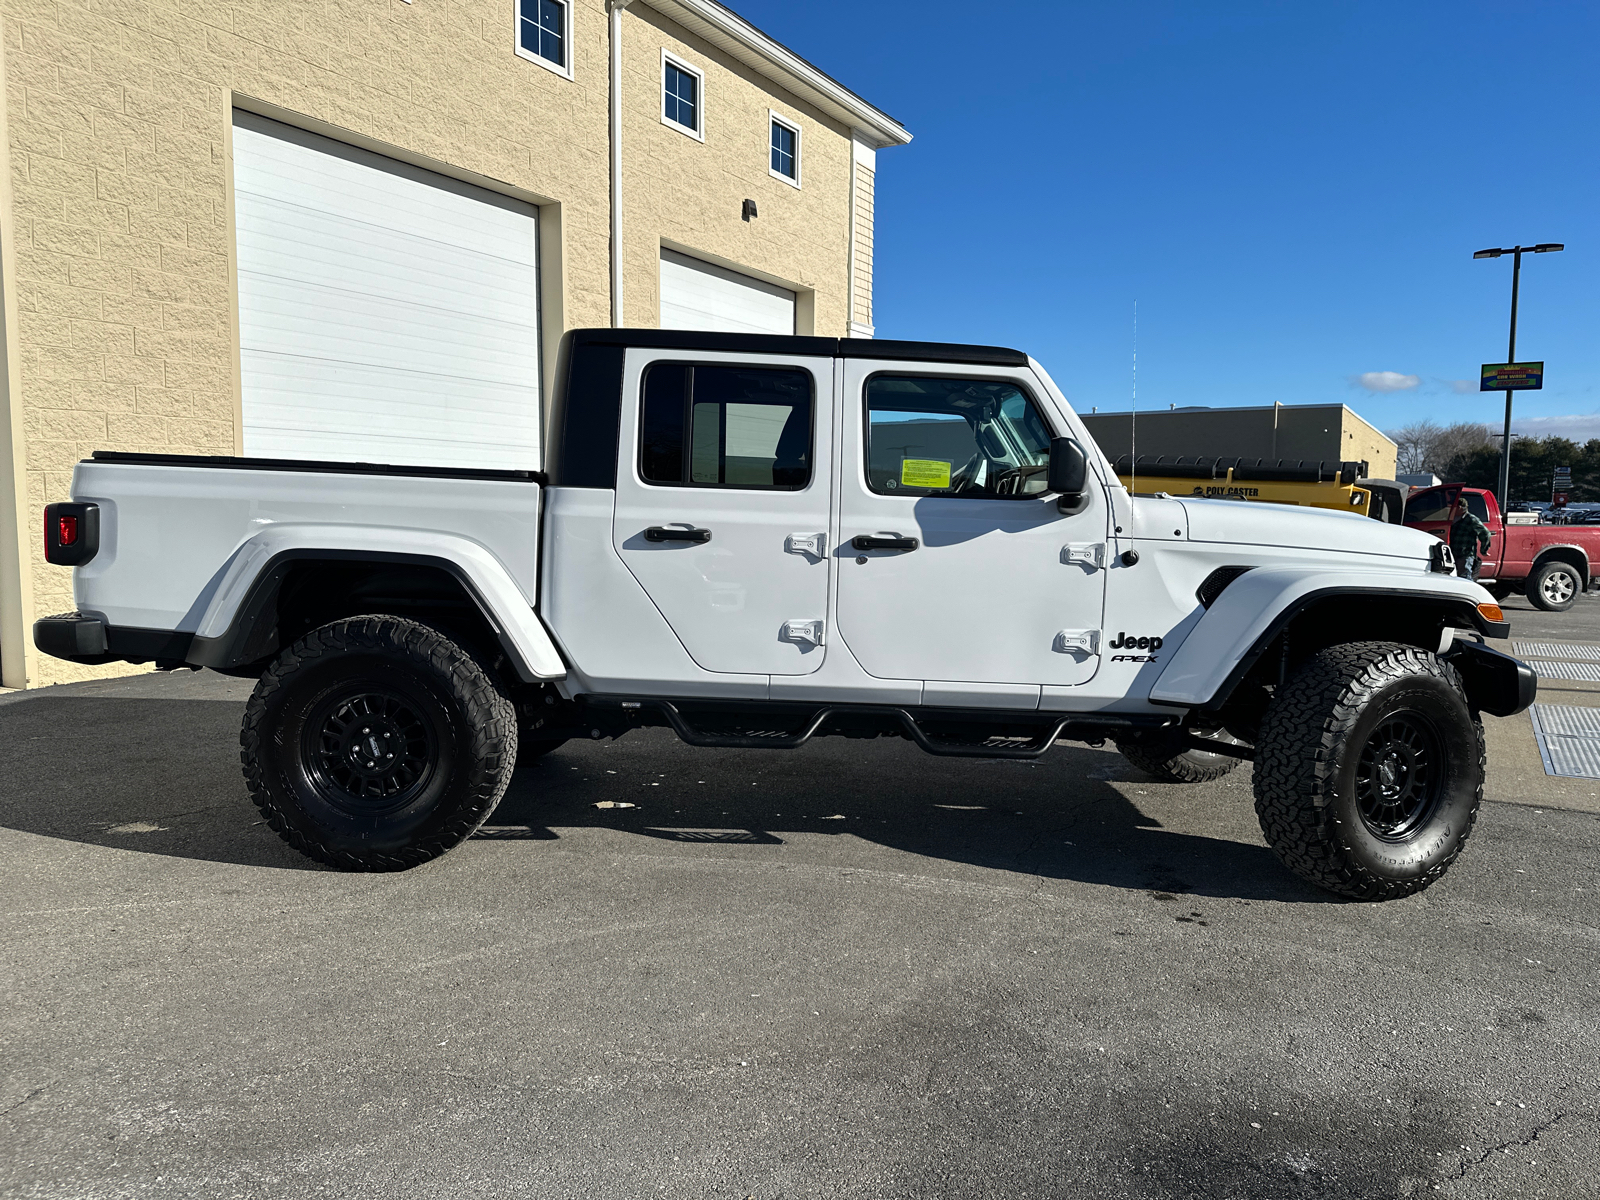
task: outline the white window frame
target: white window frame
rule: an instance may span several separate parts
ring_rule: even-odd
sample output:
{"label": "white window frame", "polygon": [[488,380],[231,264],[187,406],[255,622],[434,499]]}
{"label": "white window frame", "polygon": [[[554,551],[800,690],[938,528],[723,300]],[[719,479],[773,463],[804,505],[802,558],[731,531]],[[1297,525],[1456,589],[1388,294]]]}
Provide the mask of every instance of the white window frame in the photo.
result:
{"label": "white window frame", "polygon": [[[769,108],[769,123],[767,145],[767,163],[770,175],[798,189],[801,188],[801,179],[803,167],[802,142],[802,128],[797,122]],[[794,132],[794,159],[795,173],[793,178],[771,167],[771,127],[774,123]]]}
{"label": "white window frame", "polygon": [[517,56],[540,66],[570,81],[574,79],[573,66],[575,4],[570,0],[553,0],[564,8],[564,46],[566,62],[564,66],[555,63],[524,48],[521,43],[520,30],[523,4],[529,2],[537,4],[539,0],[512,0],[513,12],[513,48]]}
{"label": "white window frame", "polygon": [[[706,93],[704,72],[677,55],[671,53],[663,46],[661,53],[661,68],[658,92],[658,112],[662,124],[704,143],[704,129],[706,117]],[[676,68],[696,77],[697,82],[696,114],[699,128],[692,128],[666,117],[666,71],[669,63]]]}

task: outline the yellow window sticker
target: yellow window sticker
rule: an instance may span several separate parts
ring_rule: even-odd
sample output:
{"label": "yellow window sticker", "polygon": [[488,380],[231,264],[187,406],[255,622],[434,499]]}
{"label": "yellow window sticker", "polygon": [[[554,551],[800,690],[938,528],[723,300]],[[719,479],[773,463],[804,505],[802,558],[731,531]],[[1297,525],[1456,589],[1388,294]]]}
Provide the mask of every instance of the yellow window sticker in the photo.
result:
{"label": "yellow window sticker", "polygon": [[903,486],[910,487],[934,489],[949,488],[951,480],[952,463],[948,461],[911,459],[902,459],[901,482]]}

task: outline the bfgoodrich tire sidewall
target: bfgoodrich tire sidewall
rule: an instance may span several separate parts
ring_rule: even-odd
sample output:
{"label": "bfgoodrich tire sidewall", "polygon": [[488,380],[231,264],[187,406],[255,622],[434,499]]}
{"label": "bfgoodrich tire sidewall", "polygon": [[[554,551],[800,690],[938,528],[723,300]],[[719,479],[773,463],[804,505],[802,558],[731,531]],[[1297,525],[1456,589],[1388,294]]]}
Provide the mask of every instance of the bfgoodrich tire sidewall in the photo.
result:
{"label": "bfgoodrich tire sidewall", "polygon": [[[1332,781],[1336,790],[1326,811],[1355,862],[1376,877],[1398,881],[1420,879],[1450,860],[1472,829],[1482,783],[1482,760],[1477,727],[1460,693],[1444,679],[1420,676],[1395,683],[1377,693],[1364,708],[1338,746]],[[1381,723],[1404,712],[1427,721],[1438,740],[1444,776],[1437,802],[1422,824],[1404,841],[1389,841],[1372,832],[1363,820],[1359,805],[1357,779],[1363,747]]]}

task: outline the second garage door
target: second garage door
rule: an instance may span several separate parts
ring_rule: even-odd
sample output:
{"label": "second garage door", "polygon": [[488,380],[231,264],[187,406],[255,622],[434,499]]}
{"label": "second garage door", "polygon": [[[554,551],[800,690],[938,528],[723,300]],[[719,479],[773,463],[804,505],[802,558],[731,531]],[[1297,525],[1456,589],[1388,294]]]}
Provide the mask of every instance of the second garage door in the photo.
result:
{"label": "second garage door", "polygon": [[235,113],[234,154],[244,450],[250,456],[534,470],[540,466],[540,355],[536,225],[534,206],[243,112]]}
{"label": "second garage door", "polygon": [[795,294],[791,290],[679,253],[663,249],[661,263],[661,301],[660,324],[663,329],[694,330],[791,335],[795,333]]}

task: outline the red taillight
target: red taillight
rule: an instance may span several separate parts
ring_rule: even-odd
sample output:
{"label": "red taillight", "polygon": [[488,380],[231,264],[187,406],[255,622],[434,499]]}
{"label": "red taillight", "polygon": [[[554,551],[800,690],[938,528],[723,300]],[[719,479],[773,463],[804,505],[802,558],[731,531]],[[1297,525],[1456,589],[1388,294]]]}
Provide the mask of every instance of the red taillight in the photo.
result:
{"label": "red taillight", "polygon": [[76,544],[78,537],[78,518],[74,516],[60,516],[57,520],[58,544],[62,546],[70,546]]}

